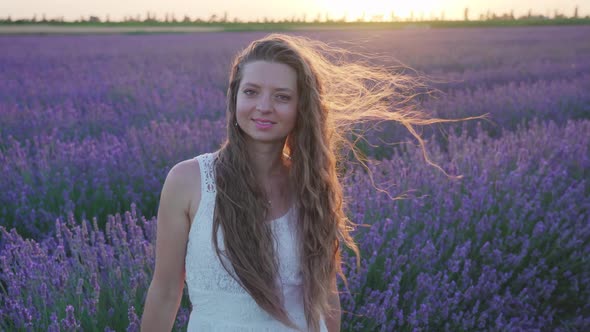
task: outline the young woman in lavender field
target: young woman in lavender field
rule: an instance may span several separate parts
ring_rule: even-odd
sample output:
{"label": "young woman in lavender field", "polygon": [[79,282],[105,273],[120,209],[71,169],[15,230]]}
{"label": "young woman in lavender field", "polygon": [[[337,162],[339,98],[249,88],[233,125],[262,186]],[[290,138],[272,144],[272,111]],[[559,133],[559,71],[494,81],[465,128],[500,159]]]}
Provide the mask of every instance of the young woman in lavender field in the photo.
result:
{"label": "young woman in lavender field", "polygon": [[356,124],[368,121],[392,120],[402,124],[424,144],[412,126],[453,120],[430,119],[418,111],[400,105],[410,97],[416,81],[387,69],[357,61],[339,61],[349,52],[307,38],[273,34],[253,42],[236,57],[231,68],[227,98],[227,139],[218,151],[204,154],[177,164],[169,172],[163,186],[158,214],[155,270],[146,299],[141,326],[142,331],[171,331],[180,303],[185,281],[193,307],[188,324],[188,331],[340,331],[341,313],[337,274],[347,283],[341,268],[341,243],[353,250],[360,265],[359,251],[350,233],[355,224],[347,218],[338,165],[347,147],[351,148],[350,134]]}

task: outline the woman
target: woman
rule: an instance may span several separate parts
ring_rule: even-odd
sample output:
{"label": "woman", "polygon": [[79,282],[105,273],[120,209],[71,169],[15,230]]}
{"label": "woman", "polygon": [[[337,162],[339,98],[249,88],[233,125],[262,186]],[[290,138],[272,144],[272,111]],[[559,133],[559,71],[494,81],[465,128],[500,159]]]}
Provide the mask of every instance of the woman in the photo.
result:
{"label": "woman", "polygon": [[180,303],[185,279],[193,307],[188,326],[188,331],[340,331],[340,304],[336,280],[337,273],[347,282],[340,267],[341,241],[356,253],[358,267],[360,254],[349,232],[354,224],[346,218],[337,164],[348,141],[346,136],[358,122],[377,120],[395,120],[406,126],[423,143],[411,125],[447,121],[419,118],[421,113],[399,108],[416,86],[415,82],[383,68],[350,61],[329,60],[328,55],[340,60],[349,53],[302,37],[273,34],[252,43],[237,56],[232,65],[227,96],[227,139],[219,151],[181,162],[171,169],[163,186],[158,214],[155,273],[148,292],[142,322],[142,331],[170,331]]}

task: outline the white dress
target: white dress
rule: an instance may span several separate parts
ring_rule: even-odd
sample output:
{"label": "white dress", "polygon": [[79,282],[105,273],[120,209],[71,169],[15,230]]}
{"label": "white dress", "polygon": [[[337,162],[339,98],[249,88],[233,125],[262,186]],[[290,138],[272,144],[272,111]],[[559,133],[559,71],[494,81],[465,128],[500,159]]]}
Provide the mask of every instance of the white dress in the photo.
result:
{"label": "white dress", "polygon": [[[192,307],[187,332],[216,331],[230,332],[295,331],[280,322],[260,308],[252,298],[227,272],[221,264],[215,252],[211,239],[216,190],[213,164],[215,152],[196,156],[201,170],[201,200],[189,233],[185,260],[186,282]],[[299,265],[299,255],[296,244],[294,224],[296,211],[292,207],[284,216],[272,221],[271,226],[277,240],[275,244],[279,260],[279,277],[282,285],[285,302],[285,307],[293,322],[304,331],[308,331],[302,301],[302,282]],[[221,250],[224,249],[221,227],[218,233],[218,242]],[[319,325],[322,332],[327,332],[323,316]],[[232,273],[234,272],[228,260],[223,258]]]}

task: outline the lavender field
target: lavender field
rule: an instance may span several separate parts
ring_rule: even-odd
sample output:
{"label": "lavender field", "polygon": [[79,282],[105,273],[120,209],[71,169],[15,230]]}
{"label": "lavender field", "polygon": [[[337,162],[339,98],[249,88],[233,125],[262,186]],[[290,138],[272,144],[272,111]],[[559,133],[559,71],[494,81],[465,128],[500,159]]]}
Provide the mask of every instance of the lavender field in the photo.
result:
{"label": "lavender field", "polygon": [[[349,203],[348,215],[354,222],[367,225],[354,231],[363,256],[360,274],[355,268],[355,258],[349,251],[343,254],[350,292],[340,282],[343,331],[590,331],[590,50],[590,26],[372,31],[329,31],[296,33],[355,50],[391,56],[379,60],[394,63],[394,58],[428,76],[438,93],[416,100],[432,116],[452,118],[489,114],[490,121],[471,121],[422,129],[430,158],[450,174],[464,176],[460,179],[450,178],[425,162],[420,148],[406,131],[392,123],[368,135],[370,143],[359,147],[372,159],[369,165],[378,188],[387,189],[389,195],[377,190],[363,168],[351,162],[343,179]],[[158,200],[166,174],[175,163],[218,148],[224,136],[226,82],[232,55],[265,32],[210,33],[149,35],[0,36],[0,322],[0,331],[138,331],[146,293],[153,273]],[[191,308],[186,287],[174,329],[184,331]],[[404,196],[392,201],[389,196]]]}

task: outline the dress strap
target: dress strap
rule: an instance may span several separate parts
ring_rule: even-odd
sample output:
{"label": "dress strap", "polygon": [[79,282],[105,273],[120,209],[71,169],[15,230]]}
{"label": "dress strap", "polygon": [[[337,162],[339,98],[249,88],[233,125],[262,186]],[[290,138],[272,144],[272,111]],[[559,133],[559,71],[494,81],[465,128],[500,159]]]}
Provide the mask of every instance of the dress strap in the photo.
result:
{"label": "dress strap", "polygon": [[216,194],[215,175],[214,162],[216,157],[216,153],[206,153],[196,157],[199,163],[200,168],[201,180],[201,192],[203,193]]}

